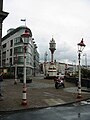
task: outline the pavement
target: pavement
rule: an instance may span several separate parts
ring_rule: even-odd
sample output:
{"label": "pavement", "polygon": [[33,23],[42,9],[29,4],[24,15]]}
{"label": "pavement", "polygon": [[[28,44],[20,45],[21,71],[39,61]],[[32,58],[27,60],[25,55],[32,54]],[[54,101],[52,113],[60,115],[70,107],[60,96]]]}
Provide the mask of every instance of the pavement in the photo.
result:
{"label": "pavement", "polygon": [[4,79],[3,83],[2,84],[2,88],[3,98],[0,98],[0,113],[4,112],[4,113],[6,112],[22,110],[30,109],[34,109],[47,107],[63,105],[78,102],[76,101],[82,100],[90,99],[90,90],[86,88],[82,88],[82,99],[80,99],[78,100],[77,97],[78,91],[76,86],[75,85],[75,84],[68,82],[65,81],[65,88],[63,88],[55,89],[54,80],[44,79],[44,77],[42,76],[32,77],[32,83],[27,83],[27,105],[25,106],[22,105],[22,99],[23,93],[22,95],[23,87],[23,83],[21,83],[19,79],[16,85],[14,83],[14,79]]}

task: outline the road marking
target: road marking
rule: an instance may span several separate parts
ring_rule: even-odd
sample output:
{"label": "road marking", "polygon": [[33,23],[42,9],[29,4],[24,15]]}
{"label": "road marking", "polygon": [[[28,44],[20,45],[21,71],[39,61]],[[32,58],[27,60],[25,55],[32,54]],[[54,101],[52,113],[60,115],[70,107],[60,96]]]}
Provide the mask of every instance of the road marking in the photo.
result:
{"label": "road marking", "polygon": [[48,92],[44,92],[44,95],[47,96],[54,96],[54,94]]}
{"label": "road marking", "polygon": [[64,104],[65,102],[63,100],[59,99],[44,99],[45,102],[49,105],[53,105]]}

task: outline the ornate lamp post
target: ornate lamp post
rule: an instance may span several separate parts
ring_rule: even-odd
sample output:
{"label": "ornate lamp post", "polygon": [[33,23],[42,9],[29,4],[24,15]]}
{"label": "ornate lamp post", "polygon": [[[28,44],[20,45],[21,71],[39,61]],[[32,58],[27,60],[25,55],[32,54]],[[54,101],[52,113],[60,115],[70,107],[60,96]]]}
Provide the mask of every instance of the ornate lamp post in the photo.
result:
{"label": "ornate lamp post", "polygon": [[22,35],[21,35],[24,46],[24,74],[23,87],[23,92],[22,105],[27,105],[27,101],[26,92],[27,87],[26,89],[26,52],[29,42],[30,33],[26,30],[25,31]]}
{"label": "ornate lamp post", "polygon": [[77,98],[79,99],[82,98],[81,91],[81,71],[80,60],[81,54],[85,46],[86,46],[83,41],[83,37],[81,41],[81,42],[77,44],[78,46],[78,55],[79,67],[79,75],[78,88],[78,94]]}

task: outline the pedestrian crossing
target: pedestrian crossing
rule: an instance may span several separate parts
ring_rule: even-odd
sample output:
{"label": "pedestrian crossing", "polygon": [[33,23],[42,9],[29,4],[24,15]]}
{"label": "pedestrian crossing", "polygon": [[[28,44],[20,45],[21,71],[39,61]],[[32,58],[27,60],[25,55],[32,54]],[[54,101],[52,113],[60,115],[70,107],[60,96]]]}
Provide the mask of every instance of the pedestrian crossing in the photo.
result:
{"label": "pedestrian crossing", "polygon": [[50,106],[62,104],[66,103],[61,99],[44,99],[45,102]]}

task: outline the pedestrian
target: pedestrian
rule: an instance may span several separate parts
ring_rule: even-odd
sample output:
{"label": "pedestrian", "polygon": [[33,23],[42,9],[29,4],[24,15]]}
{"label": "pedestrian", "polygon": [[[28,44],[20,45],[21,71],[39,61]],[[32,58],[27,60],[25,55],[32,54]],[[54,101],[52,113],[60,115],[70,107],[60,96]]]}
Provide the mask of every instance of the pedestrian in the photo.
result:
{"label": "pedestrian", "polygon": [[1,72],[0,75],[0,97],[3,97],[2,92],[2,88],[3,76],[3,72]]}

